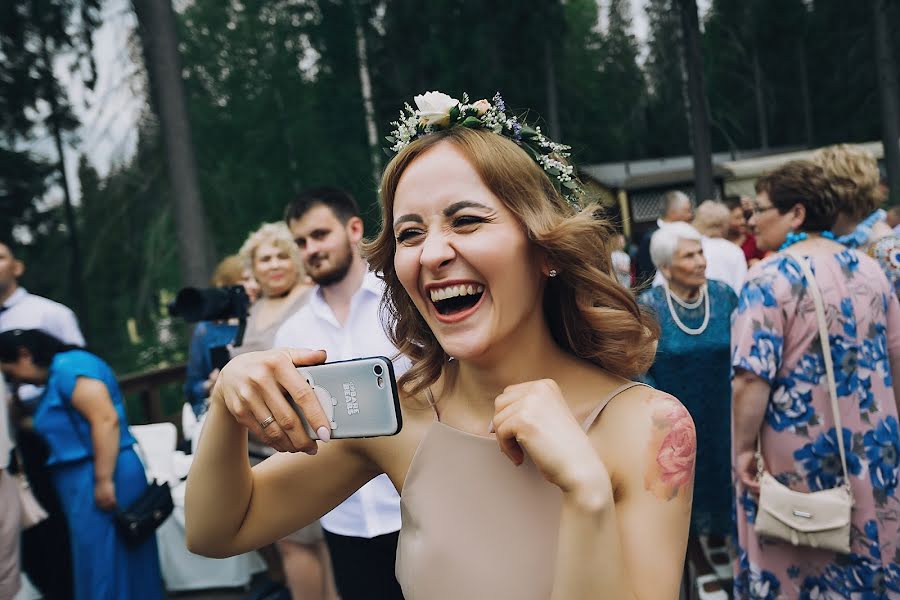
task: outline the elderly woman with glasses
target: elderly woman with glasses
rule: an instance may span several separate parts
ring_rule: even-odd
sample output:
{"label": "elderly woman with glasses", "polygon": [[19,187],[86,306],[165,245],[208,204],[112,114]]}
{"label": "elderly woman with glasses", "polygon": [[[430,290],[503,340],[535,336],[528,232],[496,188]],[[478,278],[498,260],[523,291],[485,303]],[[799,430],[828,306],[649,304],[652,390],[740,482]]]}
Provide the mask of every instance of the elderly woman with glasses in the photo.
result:
{"label": "elderly woman with glasses", "polygon": [[[703,561],[724,567],[719,569],[723,578],[730,577],[727,554],[723,549],[704,559],[702,552],[700,536],[709,556],[709,547],[724,547],[725,538],[731,531],[731,474],[729,442],[730,419],[729,400],[731,395],[730,372],[730,318],[737,304],[737,296],[727,284],[705,278],[707,262],[703,254],[702,235],[688,223],[672,223],[654,233],[650,246],[651,257],[655,266],[665,279],[664,283],[641,294],[640,301],[655,312],[660,325],[661,333],[654,362],[646,377],[656,387],[681,399],[694,419],[698,433],[697,463],[689,556],[702,573]],[[707,576],[698,578],[701,588],[704,581],[716,582],[708,567]],[[709,594],[703,597],[724,597],[724,591],[718,589],[718,595]]]}
{"label": "elderly woman with glasses", "polygon": [[[900,368],[900,306],[878,264],[862,253],[837,243],[830,234],[840,207],[830,178],[822,168],[808,161],[792,161],[757,181],[756,209],[749,222],[761,249],[776,252],[750,269],[732,325],[733,442],[738,543],[738,571],[735,578],[734,598],[900,598],[900,571],[896,562],[900,546],[900,494],[897,489],[900,472],[900,438],[897,419],[900,388],[894,378]],[[850,554],[796,545],[758,535],[755,529],[759,507],[757,447],[765,470],[793,490],[802,493],[823,491],[848,483],[854,500]],[[840,429],[836,425],[811,283],[803,274],[801,260],[809,263],[823,302],[835,383]],[[845,448],[846,472],[842,465],[840,446]]]}

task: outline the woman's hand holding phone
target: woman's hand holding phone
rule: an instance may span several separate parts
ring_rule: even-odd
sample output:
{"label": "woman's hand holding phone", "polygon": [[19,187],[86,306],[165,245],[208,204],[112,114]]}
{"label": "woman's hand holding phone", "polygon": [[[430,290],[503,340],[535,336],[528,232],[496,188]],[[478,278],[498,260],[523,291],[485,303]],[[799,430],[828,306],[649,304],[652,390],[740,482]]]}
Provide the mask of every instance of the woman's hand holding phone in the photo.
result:
{"label": "woman's hand holding phone", "polygon": [[282,452],[304,452],[313,456],[318,450],[317,444],[305,431],[300,418],[285,396],[285,391],[301,410],[321,441],[326,442],[330,439],[330,423],[320,405],[316,395],[303,376],[297,371],[297,367],[317,365],[326,361],[326,351],[288,348],[248,353],[233,358],[222,370],[212,391],[211,402],[222,402],[236,421],[273,448]]}

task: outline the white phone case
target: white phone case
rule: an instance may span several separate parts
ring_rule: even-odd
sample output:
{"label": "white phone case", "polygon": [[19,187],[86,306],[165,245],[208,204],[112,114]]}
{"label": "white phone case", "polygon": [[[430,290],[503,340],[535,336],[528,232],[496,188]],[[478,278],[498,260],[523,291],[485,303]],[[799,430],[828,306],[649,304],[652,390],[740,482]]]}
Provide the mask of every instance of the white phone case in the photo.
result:
{"label": "white phone case", "polygon": [[[331,439],[374,437],[395,435],[403,426],[395,377],[391,361],[385,357],[369,357],[298,368],[318,397],[320,404],[331,424]],[[301,410],[292,402],[308,434],[314,439],[318,439]]]}

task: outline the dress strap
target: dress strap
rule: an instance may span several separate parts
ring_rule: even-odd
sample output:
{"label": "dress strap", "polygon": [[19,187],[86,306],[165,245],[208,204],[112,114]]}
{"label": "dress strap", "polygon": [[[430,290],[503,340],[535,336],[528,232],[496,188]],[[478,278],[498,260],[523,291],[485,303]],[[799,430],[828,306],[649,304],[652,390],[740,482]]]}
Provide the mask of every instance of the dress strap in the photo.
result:
{"label": "dress strap", "polygon": [[434,412],[435,418],[438,421],[440,421],[440,417],[436,402],[429,386],[425,391],[428,402]]}
{"label": "dress strap", "polygon": [[587,432],[599,416],[603,409],[607,406],[610,401],[623,392],[637,386],[643,386],[650,387],[643,383],[639,382],[628,382],[615,389],[598,403],[598,404],[592,411],[587,418],[583,421],[582,426],[583,430]]}

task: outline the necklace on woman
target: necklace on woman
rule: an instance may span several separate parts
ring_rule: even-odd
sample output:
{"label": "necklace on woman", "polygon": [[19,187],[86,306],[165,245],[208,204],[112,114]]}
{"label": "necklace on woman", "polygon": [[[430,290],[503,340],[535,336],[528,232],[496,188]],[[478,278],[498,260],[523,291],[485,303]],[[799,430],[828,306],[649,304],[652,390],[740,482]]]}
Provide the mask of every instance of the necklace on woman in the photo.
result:
{"label": "necklace on woman", "polygon": [[[809,237],[806,232],[797,232],[793,231],[788,233],[784,242],[780,247],[778,251],[783,251],[789,247],[797,243],[808,239]],[[835,240],[834,234],[830,231],[822,231],[819,235],[823,238],[831,240]]]}
{"label": "necklace on woman", "polygon": [[[689,303],[682,300],[670,291],[669,286],[666,284],[664,288],[670,314],[677,327],[685,333],[689,335],[699,335],[705,331],[708,325],[710,316],[710,309],[709,296],[706,283],[700,287],[700,297],[693,303]],[[701,302],[705,304],[705,312],[702,324],[697,328],[690,328],[683,323],[678,316],[672,301],[674,299],[681,306],[688,309],[694,309],[700,306]]]}

